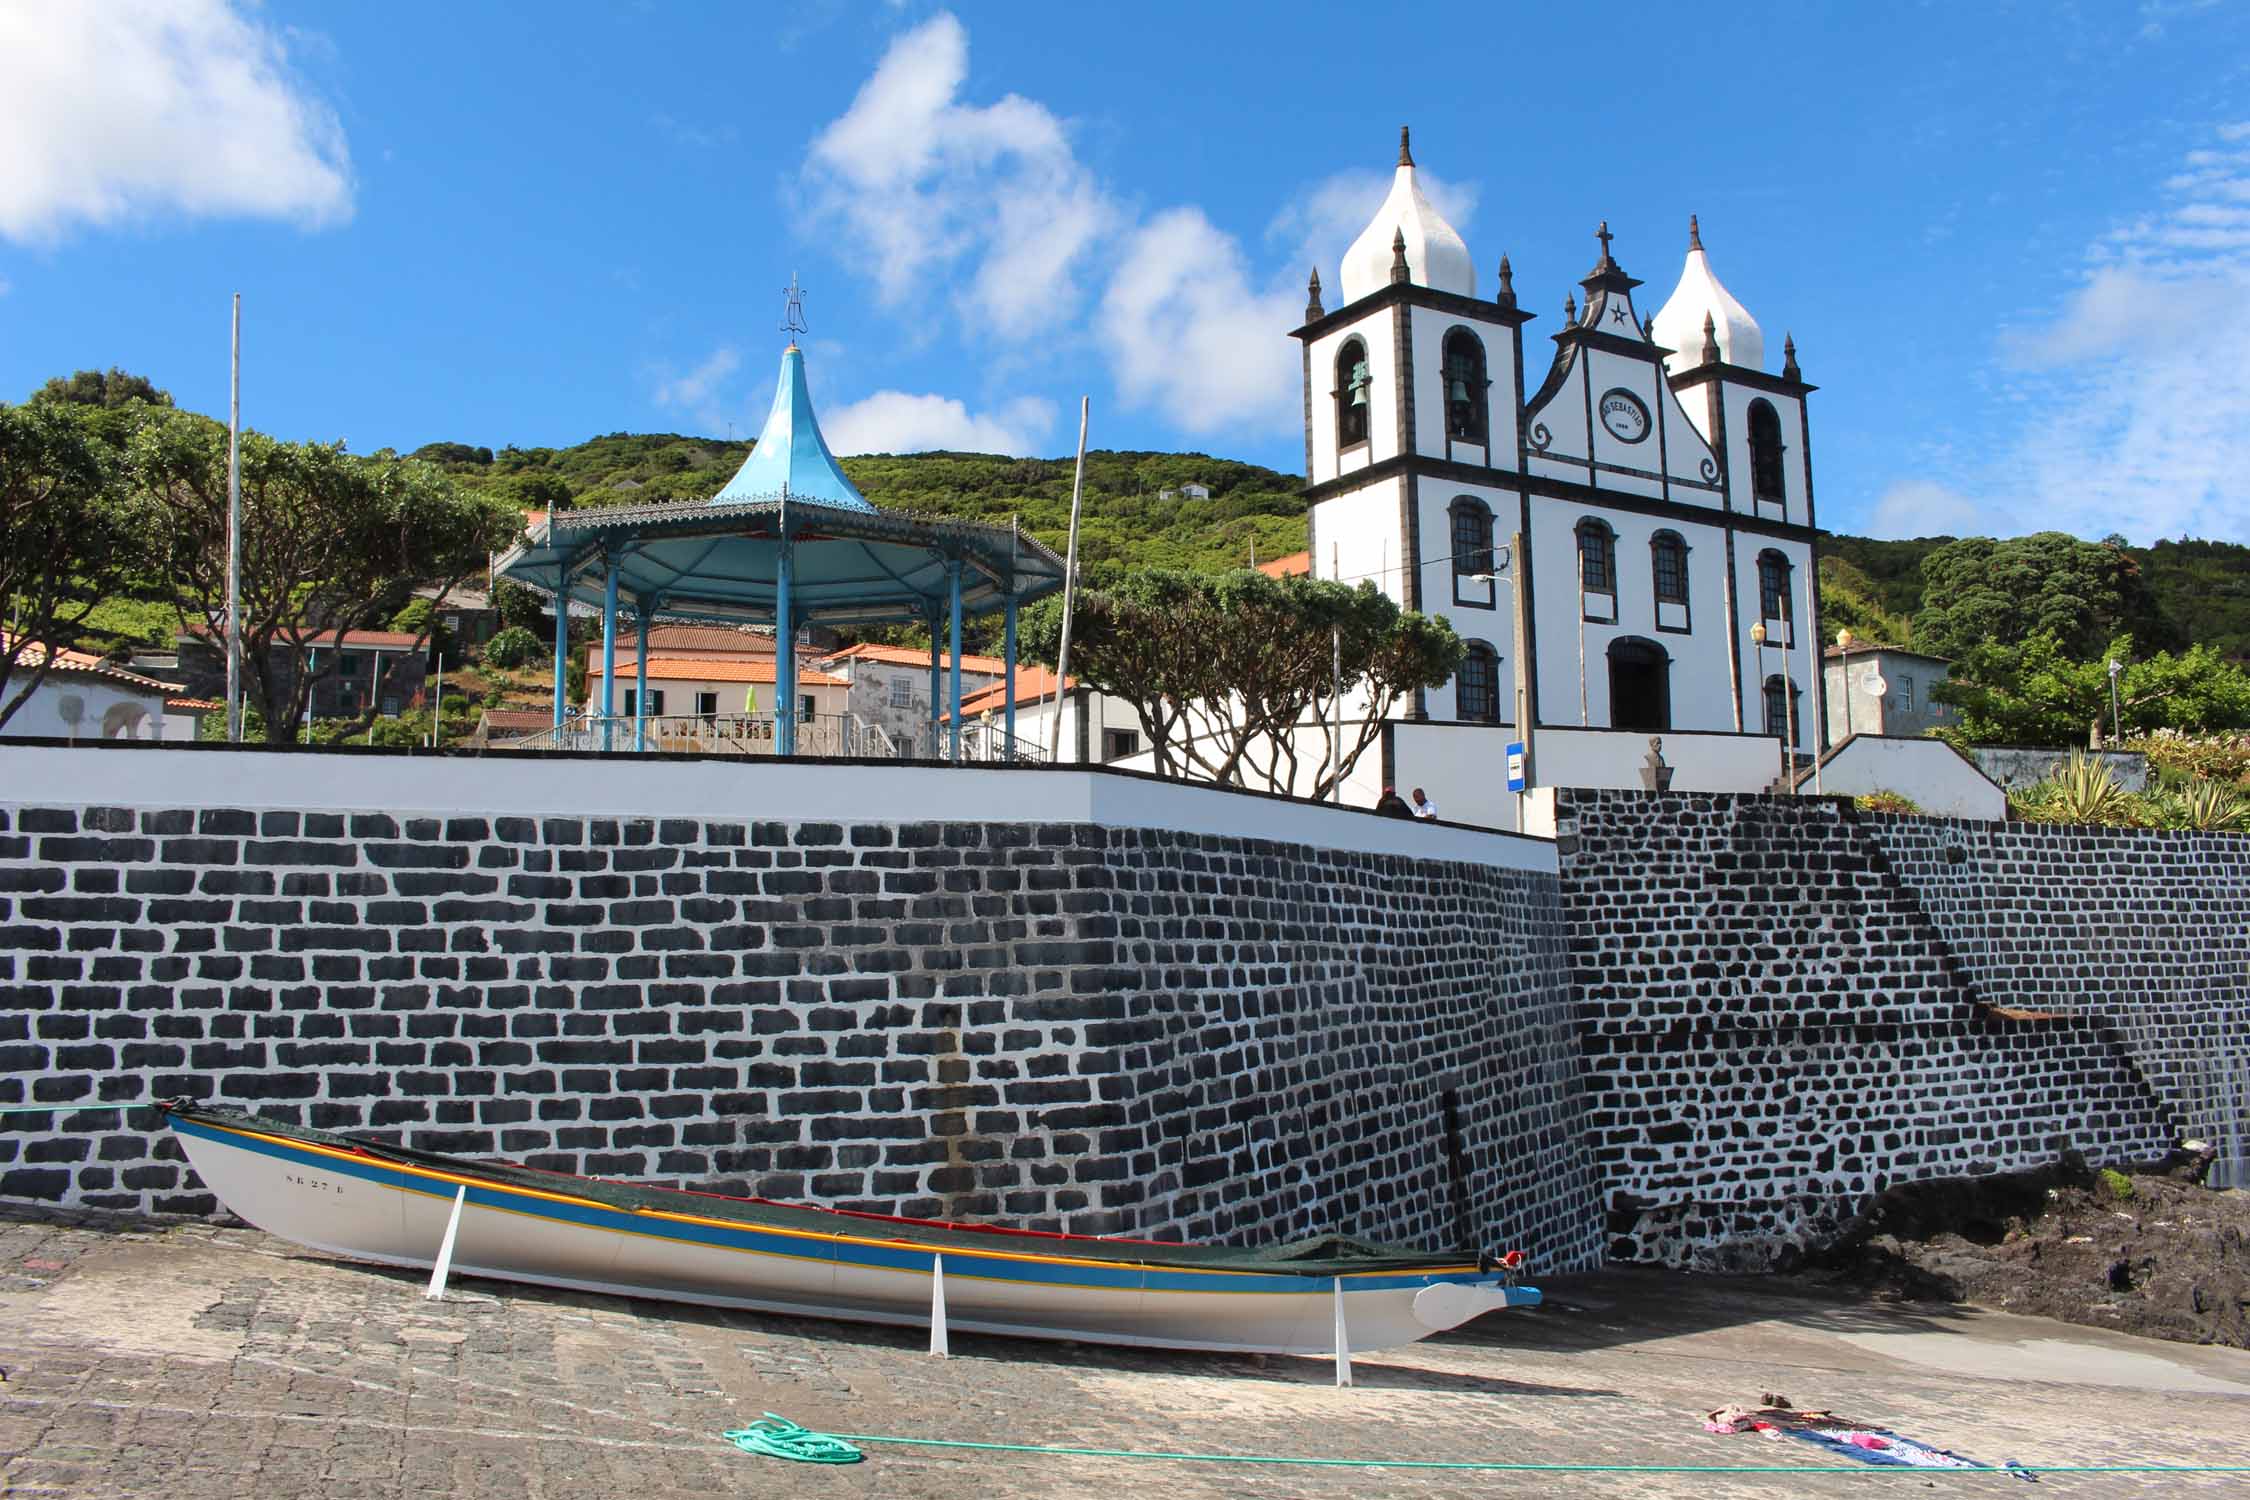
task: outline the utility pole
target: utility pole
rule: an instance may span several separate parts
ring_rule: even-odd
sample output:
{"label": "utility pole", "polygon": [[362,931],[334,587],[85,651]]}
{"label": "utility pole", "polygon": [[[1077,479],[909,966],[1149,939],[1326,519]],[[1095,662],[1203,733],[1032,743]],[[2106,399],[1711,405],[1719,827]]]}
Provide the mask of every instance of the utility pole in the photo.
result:
{"label": "utility pole", "polygon": [[230,414],[228,460],[227,574],[225,647],[226,651],[226,722],[229,742],[238,744],[244,735],[241,690],[240,586],[241,545],[239,461],[239,428],[240,292],[233,295],[230,383]]}
{"label": "utility pole", "polygon": [[2112,742],[2114,746],[2122,744],[2119,698],[2119,684],[2124,664],[2113,658],[2106,663],[2112,708]]}
{"label": "utility pole", "polygon": [[1091,398],[1082,396],[1080,425],[1067,546],[1065,590],[1056,675],[1055,707],[1050,740],[1050,763],[1058,762],[1063,719],[1067,706],[1067,670],[1075,586],[1077,549],[1082,496],[1084,456]]}

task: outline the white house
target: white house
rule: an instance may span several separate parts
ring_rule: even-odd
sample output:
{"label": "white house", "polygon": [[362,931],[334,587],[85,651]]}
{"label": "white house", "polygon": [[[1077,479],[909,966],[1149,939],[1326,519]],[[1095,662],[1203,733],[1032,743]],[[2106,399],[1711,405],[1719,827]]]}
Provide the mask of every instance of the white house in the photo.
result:
{"label": "white house", "polygon": [[1785,732],[1808,754],[1819,738],[1814,512],[1807,395],[1791,341],[1778,374],[1766,370],[1761,328],[1716,278],[1693,219],[1679,282],[1658,312],[1644,317],[1603,224],[1597,261],[1568,298],[1545,370],[1528,365],[1523,330],[1535,317],[1519,307],[1506,256],[1486,297],[1465,242],[1424,196],[1404,133],[1390,195],[1342,259],[1339,306],[1324,307],[1317,269],[1302,328],[1312,572],[1316,577],[1374,581],[1407,608],[1445,617],[1470,646],[1454,681],[1405,703],[1383,738],[1382,784],[1424,785],[1453,816],[1514,827],[1504,746],[1529,737],[1534,784],[1637,786],[1649,739],[1660,735],[1675,789],[1763,790],[1778,777]]}
{"label": "white house", "polygon": [[[90,653],[67,649],[59,652],[44,678],[0,732],[7,737],[46,736],[74,740],[101,739],[194,740],[201,715],[221,710],[224,705],[184,695],[180,687],[111,664]],[[45,655],[39,646],[26,647],[5,690],[11,700]]]}

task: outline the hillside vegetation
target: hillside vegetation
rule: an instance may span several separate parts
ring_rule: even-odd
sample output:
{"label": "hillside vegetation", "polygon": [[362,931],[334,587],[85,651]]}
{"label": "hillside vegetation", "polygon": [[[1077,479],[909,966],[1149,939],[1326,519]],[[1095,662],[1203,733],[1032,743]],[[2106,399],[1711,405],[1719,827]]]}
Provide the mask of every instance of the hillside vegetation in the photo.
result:
{"label": "hillside vegetation", "polygon": [[[1205,455],[1099,450],[1088,452],[1079,555],[1085,576],[1099,584],[1134,564],[1217,570],[1304,549],[1307,541],[1300,479],[1259,466]],[[458,443],[430,443],[413,455],[437,463],[463,484],[543,509],[563,500],[580,507],[707,498],[726,483],[752,445],[666,434],[611,434],[565,449],[474,448]],[[870,501],[885,509],[1006,523],[1014,516],[1028,533],[1061,552],[1067,543],[1073,459],[1023,459],[943,451],[901,456],[881,455],[843,459],[844,470]],[[1176,492],[1190,482],[1210,489],[1210,499],[1181,499]]]}

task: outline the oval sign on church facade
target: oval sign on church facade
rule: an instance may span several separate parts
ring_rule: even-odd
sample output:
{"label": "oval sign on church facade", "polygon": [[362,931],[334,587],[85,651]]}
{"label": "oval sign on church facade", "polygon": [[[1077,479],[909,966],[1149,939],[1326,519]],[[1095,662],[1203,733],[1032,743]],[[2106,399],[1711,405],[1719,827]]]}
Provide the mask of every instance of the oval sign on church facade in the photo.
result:
{"label": "oval sign on church facade", "polygon": [[1649,409],[1636,395],[1622,388],[1612,388],[1598,398],[1598,411],[1601,422],[1611,434],[1626,443],[1637,443],[1647,438],[1651,424]]}

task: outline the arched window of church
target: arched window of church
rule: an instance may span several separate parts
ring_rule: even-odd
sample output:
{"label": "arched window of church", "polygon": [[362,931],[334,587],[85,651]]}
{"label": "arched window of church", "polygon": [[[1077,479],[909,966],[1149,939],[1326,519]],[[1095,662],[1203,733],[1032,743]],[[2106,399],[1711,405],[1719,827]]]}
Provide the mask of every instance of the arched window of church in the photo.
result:
{"label": "arched window of church", "polygon": [[1485,350],[1480,338],[1466,328],[1454,328],[1444,338],[1442,369],[1446,401],[1447,436],[1453,440],[1482,445],[1487,439],[1487,382]]}
{"label": "arched window of church", "polygon": [[1678,532],[1660,529],[1651,538],[1651,564],[1655,601],[1660,604],[1686,605],[1688,601],[1688,588],[1685,544]]}
{"label": "arched window of church", "polygon": [[1581,585],[1584,591],[1590,593],[1615,593],[1614,531],[1604,522],[1590,517],[1581,521],[1576,528],[1579,549]]}
{"label": "arched window of church", "polygon": [[1789,727],[1789,707],[1790,685],[1781,673],[1767,675],[1764,685],[1764,729],[1767,734],[1787,739]]}
{"label": "arched window of church", "polygon": [[1753,496],[1755,500],[1783,504],[1786,495],[1780,418],[1772,404],[1762,399],[1751,402],[1748,413],[1748,424]]}
{"label": "arched window of church", "polygon": [[1449,508],[1453,561],[1454,603],[1490,608],[1495,603],[1493,516],[1488,506],[1469,495],[1458,496]]}
{"label": "arched window of church", "polygon": [[1457,717],[1464,722],[1499,723],[1499,658],[1493,647],[1483,641],[1471,640],[1456,672],[1455,683]]}
{"label": "arched window of church", "polygon": [[1368,442],[1371,393],[1371,379],[1366,347],[1359,339],[1349,339],[1343,345],[1337,354],[1335,374],[1336,425],[1339,449]]}
{"label": "arched window of church", "polygon": [[1762,620],[1787,622],[1792,619],[1791,565],[1785,556],[1777,550],[1768,549],[1760,553],[1757,562]]}

